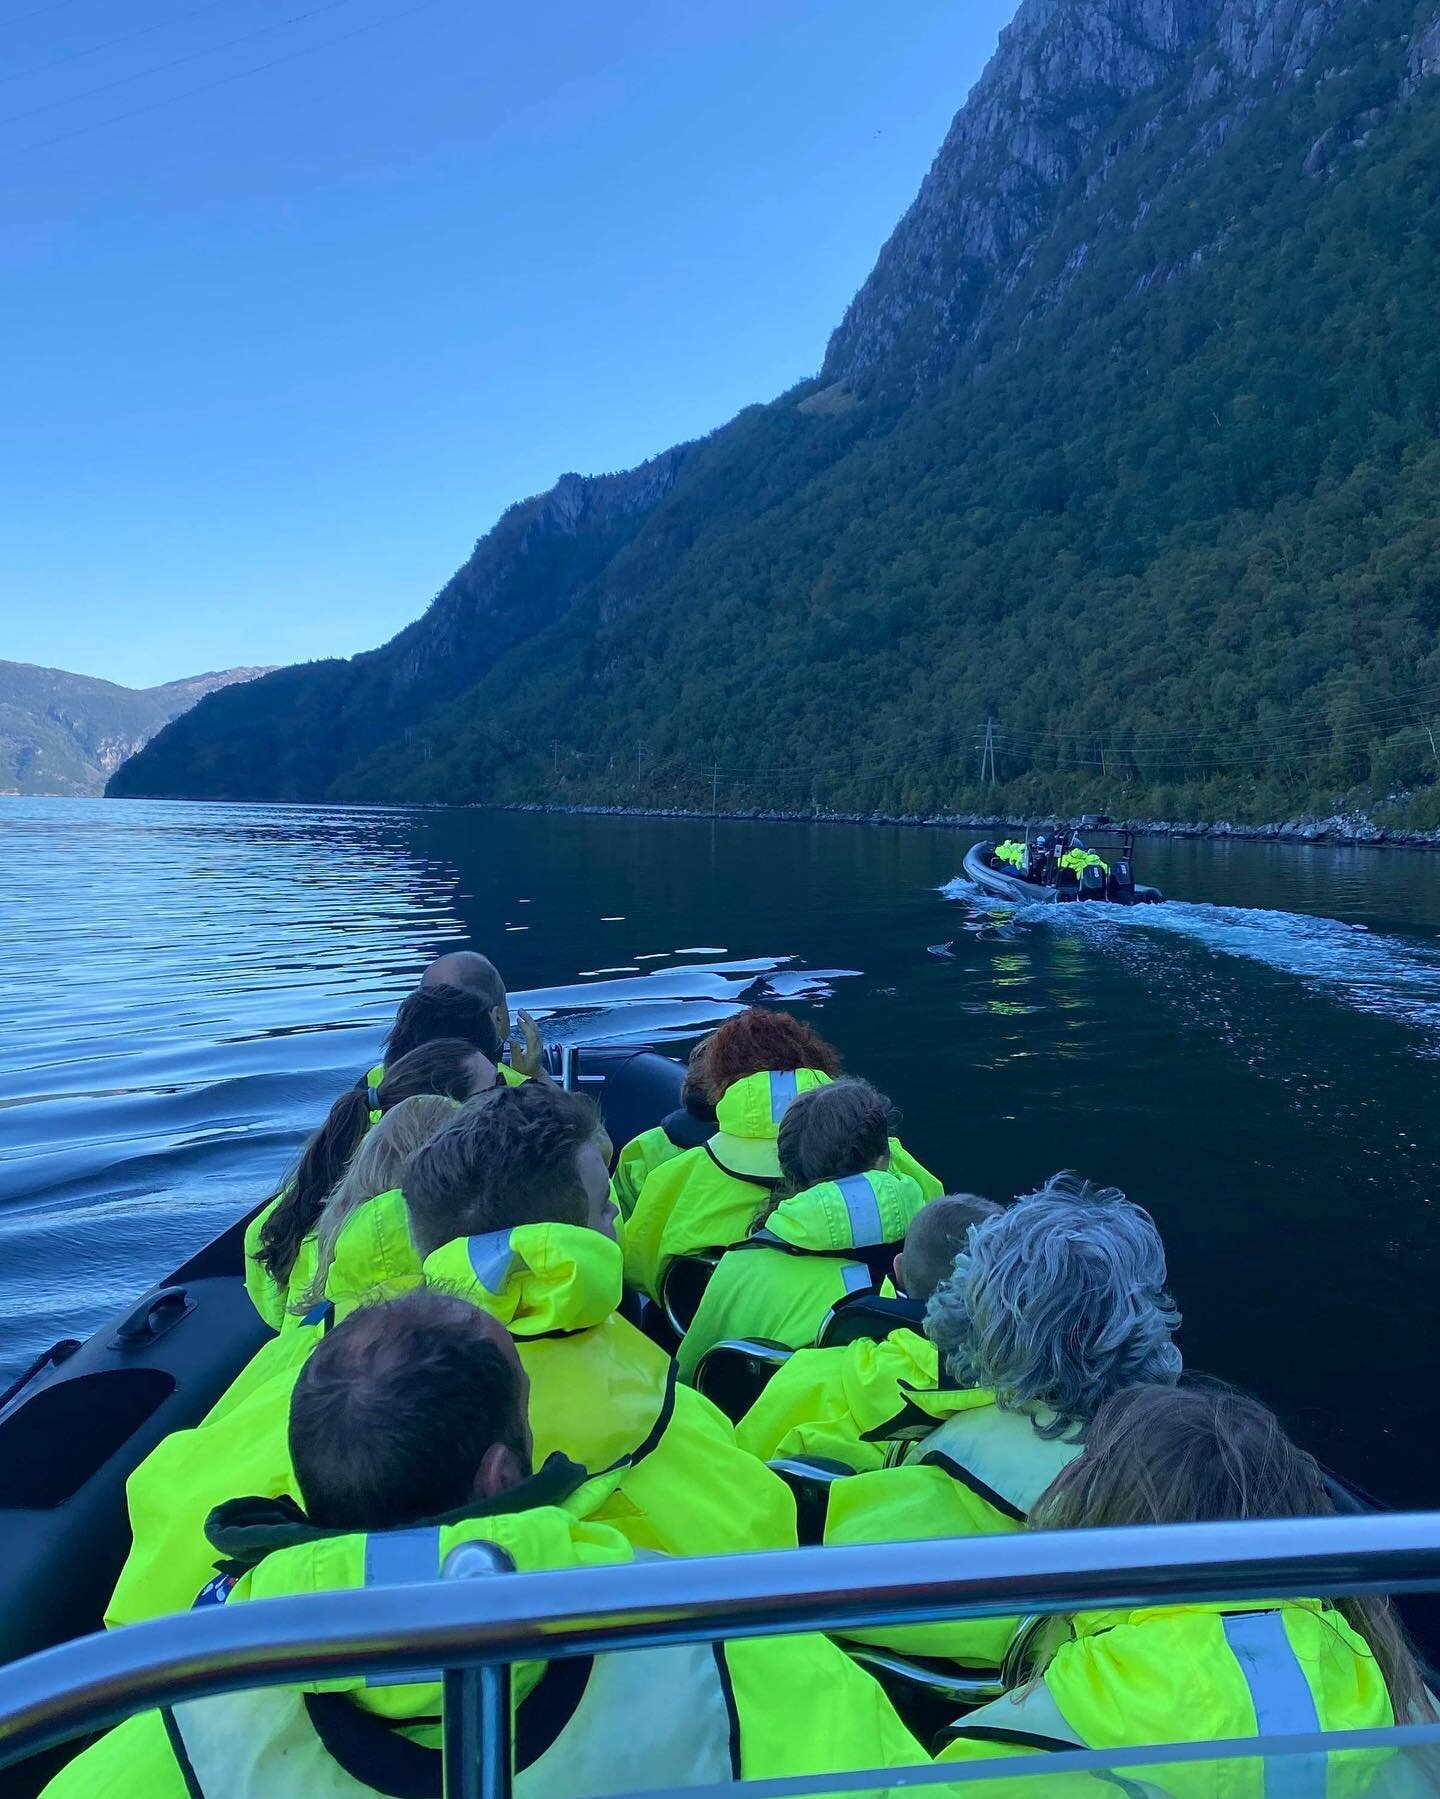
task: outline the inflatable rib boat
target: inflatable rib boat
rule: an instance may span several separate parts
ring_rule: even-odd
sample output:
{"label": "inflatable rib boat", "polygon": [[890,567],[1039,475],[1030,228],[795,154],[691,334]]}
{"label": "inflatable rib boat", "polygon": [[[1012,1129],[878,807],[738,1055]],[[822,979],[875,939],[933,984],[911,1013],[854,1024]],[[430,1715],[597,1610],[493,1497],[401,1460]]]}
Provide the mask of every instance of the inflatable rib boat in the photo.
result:
{"label": "inflatable rib boat", "polygon": [[1079,872],[1060,866],[1054,852],[1031,857],[1031,873],[997,856],[995,842],[983,841],[972,845],[964,857],[963,868],[967,878],[989,895],[1015,904],[1101,902],[1122,905],[1160,903],[1164,896],[1158,889],[1135,883],[1133,868],[1133,832],[1118,832],[1097,843],[1093,832],[1086,831],[1085,847],[1097,853],[1092,865]]}

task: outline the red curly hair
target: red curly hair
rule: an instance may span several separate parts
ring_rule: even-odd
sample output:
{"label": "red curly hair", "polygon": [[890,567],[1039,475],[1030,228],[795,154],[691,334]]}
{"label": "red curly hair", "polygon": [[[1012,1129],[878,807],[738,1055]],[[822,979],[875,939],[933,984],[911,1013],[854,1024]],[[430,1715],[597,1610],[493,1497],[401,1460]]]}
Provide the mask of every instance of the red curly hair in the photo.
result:
{"label": "red curly hair", "polygon": [[819,1070],[834,1079],[842,1073],[842,1059],[838,1050],[802,1021],[787,1013],[751,1007],[718,1026],[706,1045],[702,1061],[703,1078],[712,1102],[717,1102],[735,1081],[763,1071]]}

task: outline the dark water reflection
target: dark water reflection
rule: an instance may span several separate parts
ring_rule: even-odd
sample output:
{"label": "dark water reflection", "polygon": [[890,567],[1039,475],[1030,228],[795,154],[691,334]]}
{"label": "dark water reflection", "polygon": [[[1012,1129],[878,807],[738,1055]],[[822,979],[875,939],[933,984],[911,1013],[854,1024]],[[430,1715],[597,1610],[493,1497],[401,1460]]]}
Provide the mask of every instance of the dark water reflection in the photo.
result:
{"label": "dark water reflection", "polygon": [[1440,857],[1199,842],[1141,846],[1140,870],[1179,902],[1152,912],[1017,913],[946,894],[968,839],[947,832],[135,803],[7,801],[0,808],[0,911],[7,945],[0,1061],[0,1367],[11,1368],[59,1334],[82,1334],[267,1190],[340,1087],[369,1062],[396,1002],[431,954],[467,939],[495,954],[515,990],[532,990],[554,1036],[692,1034],[759,992],[804,1009],[902,1107],[906,1140],[953,1185],[1006,1197],[1065,1165],[1122,1186],[1154,1211],[1167,1238],[1188,1360],[1268,1396],[1317,1452],[1394,1501],[1429,1501],[1437,1491],[1428,1434],[1437,1365],[1433,1209],[1440,1144]]}

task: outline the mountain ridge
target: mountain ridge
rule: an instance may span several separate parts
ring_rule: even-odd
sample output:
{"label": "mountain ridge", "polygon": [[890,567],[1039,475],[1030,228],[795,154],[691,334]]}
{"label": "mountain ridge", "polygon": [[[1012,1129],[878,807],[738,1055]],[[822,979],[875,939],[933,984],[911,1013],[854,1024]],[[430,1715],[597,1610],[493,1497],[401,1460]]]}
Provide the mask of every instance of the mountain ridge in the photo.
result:
{"label": "mountain ridge", "polygon": [[[828,347],[814,380],[623,476],[574,477],[506,514],[466,563],[468,611],[449,592],[370,661],[312,665],[206,701],[112,779],[111,790],[219,797],[694,800],[709,770],[725,766],[732,803],[821,801],[910,811],[975,802],[974,724],[999,710],[1008,807],[1043,805],[1118,783],[1117,810],[1143,792],[1172,815],[1204,806],[1279,817],[1297,801],[1366,784],[1424,786],[1434,775],[1418,719],[1399,725],[1401,694],[1440,689],[1429,515],[1440,479],[1435,422],[1440,370],[1417,295],[1436,279],[1436,227],[1411,190],[1434,189],[1440,8],[1397,0],[1025,0]],[[576,522],[561,489],[611,483],[593,522]],[[1233,752],[1264,731],[1278,748],[1264,767]],[[336,704],[364,728],[327,741]],[[1077,668],[1085,675],[1063,713],[1054,704]],[[375,657],[393,678],[376,706]]]}
{"label": "mountain ridge", "polygon": [[107,778],[167,723],[216,689],[272,672],[269,668],[247,667],[208,672],[141,689],[41,665],[0,660],[0,795],[67,796],[101,793]]}

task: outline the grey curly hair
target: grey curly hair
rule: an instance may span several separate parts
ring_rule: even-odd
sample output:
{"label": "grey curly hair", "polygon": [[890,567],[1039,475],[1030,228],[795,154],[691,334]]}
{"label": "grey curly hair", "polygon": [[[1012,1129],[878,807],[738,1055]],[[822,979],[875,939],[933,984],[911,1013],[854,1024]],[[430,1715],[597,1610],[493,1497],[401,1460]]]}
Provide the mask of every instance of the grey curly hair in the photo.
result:
{"label": "grey curly hair", "polygon": [[1164,1248],[1152,1218],[1117,1189],[1097,1187],[1063,1171],[995,1217],[974,1226],[950,1276],[937,1287],[927,1306],[925,1328],[950,1375],[964,1386],[990,1388],[1003,1409],[1049,1408],[1057,1416],[1036,1430],[1043,1437],[1061,1436],[1089,1420],[1115,1391],[1137,1384],[1174,1384],[1182,1370],[1182,1357],[1171,1336],[1181,1319],[1167,1291]]}

